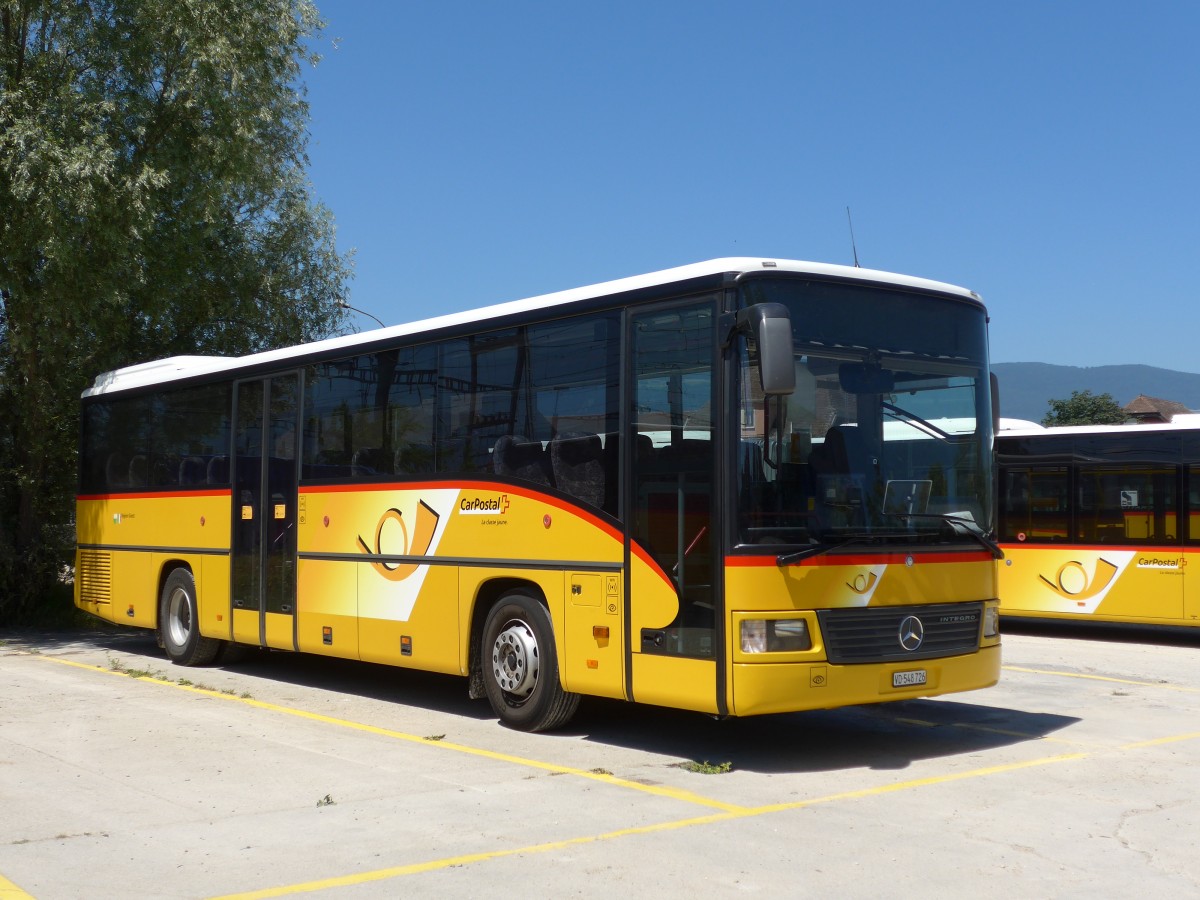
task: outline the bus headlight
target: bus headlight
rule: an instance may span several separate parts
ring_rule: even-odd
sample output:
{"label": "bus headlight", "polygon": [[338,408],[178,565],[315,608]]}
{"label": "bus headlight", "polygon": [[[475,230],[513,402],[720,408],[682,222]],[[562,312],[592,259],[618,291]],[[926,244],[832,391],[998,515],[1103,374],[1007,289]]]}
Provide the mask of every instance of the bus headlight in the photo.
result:
{"label": "bus headlight", "polygon": [[806,651],[812,649],[812,642],[807,623],[805,619],[748,619],[741,622],[741,648],[743,653],[783,652]]}
{"label": "bus headlight", "polygon": [[984,611],[984,618],[983,637],[990,638],[996,637],[999,633],[999,611],[998,606],[987,606]]}
{"label": "bus headlight", "polygon": [[741,624],[741,649],[743,653],[761,653],[766,651],[766,622],[762,620],[743,620]]}

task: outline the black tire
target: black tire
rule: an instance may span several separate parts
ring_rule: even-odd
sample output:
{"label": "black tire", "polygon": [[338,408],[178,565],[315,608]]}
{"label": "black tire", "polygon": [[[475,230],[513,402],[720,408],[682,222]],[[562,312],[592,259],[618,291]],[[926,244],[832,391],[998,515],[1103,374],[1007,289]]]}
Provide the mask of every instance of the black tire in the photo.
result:
{"label": "black tire", "polygon": [[168,658],[175,664],[185,666],[197,666],[211,664],[221,649],[223,641],[200,636],[195,584],[192,573],[184,568],[175,568],[164,583],[160,604],[159,626],[164,649]]}
{"label": "black tire", "polygon": [[561,685],[550,615],[546,607],[527,593],[517,590],[504,594],[489,612],[484,625],[479,651],[485,690],[492,708],[503,724],[515,729],[530,732],[548,731],[561,727],[571,719],[579,705],[580,695],[564,691]]}

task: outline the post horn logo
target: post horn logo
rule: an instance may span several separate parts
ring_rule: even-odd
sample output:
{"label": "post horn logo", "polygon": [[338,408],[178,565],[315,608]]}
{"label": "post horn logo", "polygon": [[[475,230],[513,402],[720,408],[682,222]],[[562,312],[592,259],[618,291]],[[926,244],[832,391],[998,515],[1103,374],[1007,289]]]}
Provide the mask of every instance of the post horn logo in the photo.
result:
{"label": "post horn logo", "polygon": [[1065,563],[1059,568],[1053,580],[1043,575],[1038,576],[1052,590],[1063,597],[1079,601],[1091,599],[1106,589],[1118,572],[1118,566],[1102,558],[1098,558],[1093,573],[1089,576],[1088,572],[1080,562],[1072,560]]}
{"label": "post horn logo", "polygon": [[855,593],[861,595],[865,595],[871,592],[874,588],[878,580],[878,575],[874,572],[858,573],[851,582],[846,582],[846,586]]}
{"label": "post horn logo", "polygon": [[[401,511],[395,508],[388,508],[380,518],[375,531],[374,549],[360,536],[356,537],[358,546],[363,553],[372,556],[425,556],[431,545],[440,515],[423,501],[419,501],[416,513],[416,521],[411,539]],[[382,560],[372,560],[371,565],[377,572],[390,581],[401,581],[413,574],[421,564],[414,562],[390,562]],[[383,547],[384,529],[390,521],[399,526],[401,534],[401,548],[399,553],[386,551]]]}

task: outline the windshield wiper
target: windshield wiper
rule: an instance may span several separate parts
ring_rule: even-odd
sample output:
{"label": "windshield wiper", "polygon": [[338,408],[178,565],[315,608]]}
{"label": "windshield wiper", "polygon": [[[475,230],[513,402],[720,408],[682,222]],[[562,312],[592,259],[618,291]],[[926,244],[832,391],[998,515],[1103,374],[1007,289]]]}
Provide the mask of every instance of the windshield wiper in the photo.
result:
{"label": "windshield wiper", "polygon": [[794,552],[776,555],[777,566],[783,567],[804,559],[823,555],[831,551],[860,541],[874,539],[877,535],[867,533],[838,535],[846,539],[839,542],[825,542]]}
{"label": "windshield wiper", "polygon": [[930,436],[944,440],[951,440],[953,436],[933,423],[901,407],[885,401],[881,403],[882,407],[892,413],[895,417],[912,425]]}
{"label": "windshield wiper", "polygon": [[966,534],[988,550],[995,559],[1004,559],[1004,553],[1000,546],[978,527],[973,519],[951,514],[895,512],[888,512],[883,515],[906,519],[922,518],[927,519],[936,519],[948,523],[956,534]]}

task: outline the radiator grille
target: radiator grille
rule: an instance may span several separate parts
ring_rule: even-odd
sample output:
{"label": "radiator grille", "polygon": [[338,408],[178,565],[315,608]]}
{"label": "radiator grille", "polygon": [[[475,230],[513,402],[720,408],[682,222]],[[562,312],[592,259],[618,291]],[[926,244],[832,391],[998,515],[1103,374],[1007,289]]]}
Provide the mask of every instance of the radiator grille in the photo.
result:
{"label": "radiator grille", "polygon": [[[818,616],[829,661],[842,664],[927,659],[972,652],[979,648],[983,607],[983,603],[921,605],[920,606],[841,609],[819,611]],[[921,633],[920,645],[908,650],[901,642],[902,626],[907,645],[912,648],[915,630]],[[908,621],[909,617],[915,617],[920,625]]]}
{"label": "radiator grille", "polygon": [[80,585],[80,599],[85,602],[96,603],[109,603],[111,599],[111,554],[103,551],[81,550],[76,575]]}

